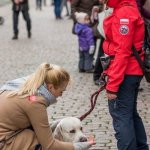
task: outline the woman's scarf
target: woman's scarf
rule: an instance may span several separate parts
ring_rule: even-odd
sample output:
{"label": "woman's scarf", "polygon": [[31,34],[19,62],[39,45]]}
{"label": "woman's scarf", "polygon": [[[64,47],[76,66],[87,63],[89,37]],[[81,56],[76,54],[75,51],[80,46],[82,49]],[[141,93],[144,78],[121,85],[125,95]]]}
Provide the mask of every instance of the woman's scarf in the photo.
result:
{"label": "woman's scarf", "polygon": [[[6,84],[3,85],[0,89],[1,92],[6,91],[17,91],[21,86],[27,79],[29,77],[21,77],[23,78],[19,78],[11,81],[7,81]],[[38,96],[43,96],[47,102],[48,106],[57,102],[56,97],[53,95],[52,94],[50,91],[49,92],[45,83],[39,87],[37,93]]]}

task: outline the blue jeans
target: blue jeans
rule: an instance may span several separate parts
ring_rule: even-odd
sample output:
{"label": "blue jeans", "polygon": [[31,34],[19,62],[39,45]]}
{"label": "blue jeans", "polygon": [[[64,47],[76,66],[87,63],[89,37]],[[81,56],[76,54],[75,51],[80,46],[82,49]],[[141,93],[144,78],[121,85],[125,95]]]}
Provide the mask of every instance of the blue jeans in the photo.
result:
{"label": "blue jeans", "polygon": [[61,16],[61,4],[62,0],[54,0],[54,10],[56,18],[62,17]]}
{"label": "blue jeans", "polygon": [[134,75],[133,76],[129,75],[126,75],[123,82],[120,86],[116,99],[108,101],[109,109],[111,115],[113,120],[113,126],[116,133],[115,136],[117,140],[117,144],[118,150],[149,150],[147,143],[147,139],[146,134],[142,120],[139,115],[137,111],[137,102],[138,90],[142,76],[138,76]]}

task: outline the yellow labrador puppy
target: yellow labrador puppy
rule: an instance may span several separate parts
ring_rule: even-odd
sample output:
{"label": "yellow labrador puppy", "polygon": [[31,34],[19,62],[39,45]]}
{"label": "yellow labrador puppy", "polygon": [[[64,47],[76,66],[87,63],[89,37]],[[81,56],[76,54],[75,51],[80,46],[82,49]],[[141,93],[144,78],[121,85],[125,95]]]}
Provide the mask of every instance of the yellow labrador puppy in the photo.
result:
{"label": "yellow labrador puppy", "polygon": [[54,137],[59,140],[61,141],[68,142],[85,142],[87,141],[87,137],[83,134],[82,130],[82,126],[81,122],[78,118],[74,117],[67,117],[63,119],[61,119],[61,120],[57,125],[54,131]]}

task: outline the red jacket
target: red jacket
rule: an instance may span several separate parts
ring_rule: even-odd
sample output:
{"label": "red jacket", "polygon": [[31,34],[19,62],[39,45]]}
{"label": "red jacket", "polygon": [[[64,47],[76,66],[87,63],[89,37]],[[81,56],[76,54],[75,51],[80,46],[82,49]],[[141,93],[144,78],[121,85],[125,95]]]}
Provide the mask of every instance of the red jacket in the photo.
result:
{"label": "red jacket", "polygon": [[[106,37],[106,38],[103,44],[103,48],[105,53],[109,55],[114,56],[114,58],[111,62],[109,68],[105,71],[108,76],[108,80],[106,88],[109,91],[114,92],[118,92],[119,87],[123,80],[125,75],[143,75],[143,72],[136,59],[134,55],[133,57],[131,46],[132,47],[133,44],[137,50],[141,50],[144,40],[144,22],[138,10],[137,5],[135,0],[108,0],[108,6],[112,8],[114,8],[114,10],[111,16],[107,17],[104,21],[104,29]],[[140,56],[143,60],[144,55],[144,51],[142,50],[141,54],[140,52]]]}

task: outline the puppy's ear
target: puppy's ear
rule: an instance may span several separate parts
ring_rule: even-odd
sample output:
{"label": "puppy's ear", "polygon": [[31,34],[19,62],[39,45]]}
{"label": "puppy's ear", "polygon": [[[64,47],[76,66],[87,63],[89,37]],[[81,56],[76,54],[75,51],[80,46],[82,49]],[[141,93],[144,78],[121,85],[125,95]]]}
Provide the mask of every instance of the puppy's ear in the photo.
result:
{"label": "puppy's ear", "polygon": [[55,130],[54,133],[54,137],[59,140],[62,141],[63,141],[63,138],[62,129],[61,125],[58,125]]}
{"label": "puppy's ear", "polygon": [[50,123],[49,123],[52,130],[53,133],[55,129],[60,122],[62,120],[60,119],[53,121]]}

